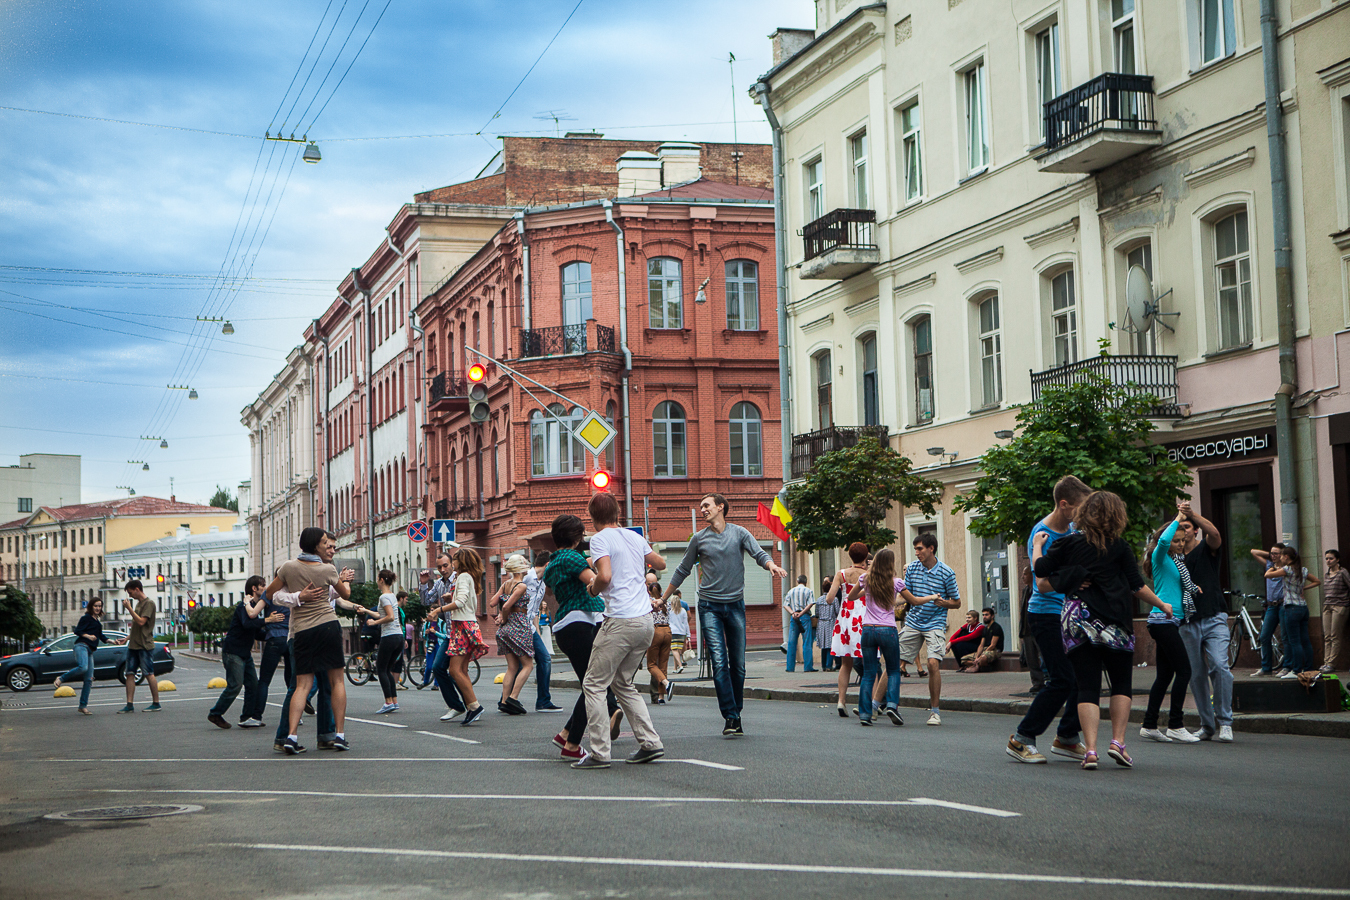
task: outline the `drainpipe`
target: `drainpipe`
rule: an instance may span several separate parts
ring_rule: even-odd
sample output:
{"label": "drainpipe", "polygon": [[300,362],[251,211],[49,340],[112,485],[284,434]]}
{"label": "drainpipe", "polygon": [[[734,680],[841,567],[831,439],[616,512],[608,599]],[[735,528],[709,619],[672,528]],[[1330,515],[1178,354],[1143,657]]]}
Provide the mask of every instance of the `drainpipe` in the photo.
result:
{"label": "drainpipe", "polygon": [[525,215],[523,210],[514,215],[522,247],[522,330],[530,330],[531,324],[530,249],[525,224]]}
{"label": "drainpipe", "polygon": [[351,273],[354,285],[364,298],[365,304],[363,317],[366,364],[365,376],[366,448],[367,488],[367,533],[369,577],[373,580],[375,571],[375,544],[374,501],[375,469],[373,457],[373,433],[374,427],[373,414],[373,342],[372,291],[361,286],[358,268],[352,268]]}
{"label": "drainpipe", "polygon": [[785,197],[783,167],[783,138],[781,126],[769,100],[770,84],[760,80],[754,86],[753,91],[769,122],[772,133],[772,159],[774,179],[774,208],[776,253],[778,262],[777,283],[777,311],[781,424],[780,428],[782,464],[782,479],[785,485],[791,478],[791,409],[787,309],[787,243],[785,227]]}
{"label": "drainpipe", "polygon": [[1292,403],[1297,391],[1297,369],[1295,351],[1295,319],[1292,277],[1291,218],[1280,82],[1278,40],[1278,21],[1274,0],[1261,0],[1262,53],[1265,88],[1265,108],[1269,149],[1272,198],[1280,379],[1281,383],[1275,395],[1276,431],[1281,500],[1281,528],[1284,540],[1299,546],[1299,505],[1297,475],[1297,443],[1292,421]]}
{"label": "drainpipe", "polygon": [[[323,407],[324,417],[322,428],[323,460],[323,487],[327,495],[331,495],[331,445],[328,426],[330,417],[331,377],[332,369],[328,335],[320,331],[320,319],[313,319],[313,326],[315,334],[323,344],[325,351],[324,403]],[[325,505],[326,518],[331,521],[334,511],[326,500]],[[261,523],[260,525],[260,544],[261,542]],[[260,501],[260,510],[264,507]],[[317,515],[314,522],[317,524]]]}
{"label": "drainpipe", "polygon": [[[603,203],[607,223],[615,230],[618,261],[618,284],[619,306],[620,343],[624,361],[624,368],[621,382],[625,497],[627,525],[631,528],[634,524],[633,511],[630,423],[630,378],[632,367],[632,356],[628,342],[626,295],[626,273],[625,240],[622,228],[613,218],[613,202],[607,199]],[[652,536],[647,533],[646,538],[650,541]]]}

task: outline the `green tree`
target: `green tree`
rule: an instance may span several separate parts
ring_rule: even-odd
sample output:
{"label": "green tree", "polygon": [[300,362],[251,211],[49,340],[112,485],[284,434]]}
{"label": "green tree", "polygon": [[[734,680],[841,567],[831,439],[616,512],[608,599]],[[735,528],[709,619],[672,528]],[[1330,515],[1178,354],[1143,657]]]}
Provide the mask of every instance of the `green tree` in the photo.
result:
{"label": "green tree", "polygon": [[798,549],[808,552],[835,547],[845,547],[857,540],[875,548],[886,546],[896,541],[896,531],[885,526],[885,517],[893,506],[915,507],[931,515],[942,492],[940,483],[913,474],[911,460],[877,440],[865,437],[854,447],[827,452],[817,458],[806,481],[789,488],[786,500],[793,518],[787,527]]}
{"label": "green tree", "polygon": [[216,490],[208,504],[209,506],[221,509],[229,509],[237,513],[239,510],[238,498],[234,496],[226,489],[218,485]]}
{"label": "green tree", "polygon": [[[376,609],[380,594],[378,586],[373,582],[352,583],[350,601],[372,610]],[[338,606],[336,611],[338,615],[347,618],[354,618],[356,613]]]}
{"label": "green tree", "polygon": [[984,474],[969,492],[956,498],[955,509],[975,513],[968,530],[978,536],[1023,543],[1036,523],[1051,510],[1053,485],[1064,475],[1076,475],[1094,489],[1112,491],[1124,500],[1131,518],[1124,538],[1133,546],[1142,546],[1153,529],[1175,514],[1175,501],[1186,497],[1183,490],[1192,480],[1184,463],[1171,461],[1146,440],[1155,427],[1148,416],[1158,400],[1130,386],[1118,386],[1097,375],[1088,380],[1071,386],[1045,388],[1040,403],[1019,408],[1017,435],[1008,445],[989,448],[980,463]]}
{"label": "green tree", "polygon": [[11,584],[0,589],[0,636],[7,637],[23,642],[34,641],[41,637],[43,629],[41,622],[34,610],[33,603],[27,594]]}
{"label": "green tree", "polygon": [[415,591],[409,591],[407,597],[404,602],[403,610],[407,621],[419,624],[426,619],[428,608],[423,602],[419,594]]}
{"label": "green tree", "polygon": [[195,634],[207,636],[224,634],[228,629],[234,613],[234,606],[221,606],[217,607],[200,605],[189,613],[187,629]]}

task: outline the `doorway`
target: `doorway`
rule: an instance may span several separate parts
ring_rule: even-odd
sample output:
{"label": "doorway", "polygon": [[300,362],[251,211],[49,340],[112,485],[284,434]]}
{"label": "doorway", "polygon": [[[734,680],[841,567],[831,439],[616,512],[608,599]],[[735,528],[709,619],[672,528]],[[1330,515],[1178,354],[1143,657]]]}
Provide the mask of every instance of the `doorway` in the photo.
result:
{"label": "doorway", "polygon": [[1224,541],[1220,560],[1220,580],[1224,589],[1265,597],[1265,581],[1249,552],[1252,548],[1268,548],[1276,539],[1275,511],[1272,468],[1269,462],[1199,471],[1201,512],[1214,523]]}

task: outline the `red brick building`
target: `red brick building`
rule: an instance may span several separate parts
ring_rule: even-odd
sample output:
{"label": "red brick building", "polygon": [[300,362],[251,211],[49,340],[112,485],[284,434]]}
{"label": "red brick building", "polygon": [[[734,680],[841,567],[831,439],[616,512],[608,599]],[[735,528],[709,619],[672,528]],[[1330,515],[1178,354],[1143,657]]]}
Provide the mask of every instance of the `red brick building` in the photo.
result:
{"label": "red brick building", "polygon": [[[705,492],[722,492],[732,503],[731,519],[745,525],[780,559],[771,535],[754,521],[755,502],[768,502],[781,487],[773,221],[767,166],[748,186],[743,158],[740,186],[700,177],[701,146],[667,143],[655,149],[621,151],[608,192],[618,197],[526,208],[419,304],[430,388],[424,425],[430,514],[458,520],[460,539],[483,549],[490,591],[496,588],[506,554],[550,547],[549,522],[562,511],[584,515],[591,473],[602,467],[613,475],[612,489],[631,524],[642,526],[675,566],[695,525],[690,514]],[[779,643],[782,586],[752,563],[746,567],[751,641]],[[567,397],[565,401],[496,367],[488,378],[490,415],[481,423],[470,422],[463,372],[476,358],[467,345]],[[578,425],[587,410],[597,410],[616,426],[619,436],[597,459],[569,437],[558,417]],[[683,596],[693,601],[696,578],[689,579]]]}

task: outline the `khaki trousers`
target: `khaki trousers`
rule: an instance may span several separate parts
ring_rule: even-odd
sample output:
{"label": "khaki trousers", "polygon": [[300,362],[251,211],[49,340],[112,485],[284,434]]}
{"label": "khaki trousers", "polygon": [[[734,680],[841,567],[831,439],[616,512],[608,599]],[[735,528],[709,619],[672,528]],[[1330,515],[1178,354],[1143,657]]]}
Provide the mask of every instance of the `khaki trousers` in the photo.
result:
{"label": "khaki trousers", "polygon": [[662,742],[651,721],[646,704],[633,683],[634,676],[652,642],[654,626],[650,616],[629,619],[606,618],[600,628],[591,650],[590,661],[582,685],[586,703],[590,755],[599,760],[609,760],[611,750],[610,721],[605,690],[611,689],[639,744],[645,749],[662,748]]}
{"label": "khaki trousers", "polygon": [[664,691],[667,678],[667,670],[669,657],[671,649],[671,632],[669,626],[655,626],[652,641],[647,653],[647,668],[651,675],[651,689],[654,696],[658,690]]}
{"label": "khaki trousers", "polygon": [[1332,667],[1336,666],[1342,645],[1342,639],[1350,622],[1350,607],[1330,607],[1324,605],[1322,613],[1322,622],[1324,637],[1324,664]]}

